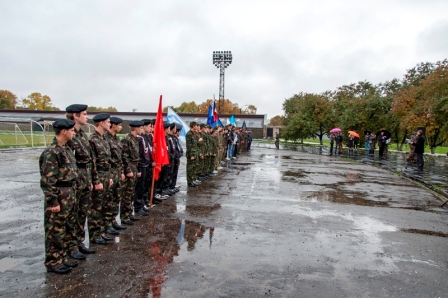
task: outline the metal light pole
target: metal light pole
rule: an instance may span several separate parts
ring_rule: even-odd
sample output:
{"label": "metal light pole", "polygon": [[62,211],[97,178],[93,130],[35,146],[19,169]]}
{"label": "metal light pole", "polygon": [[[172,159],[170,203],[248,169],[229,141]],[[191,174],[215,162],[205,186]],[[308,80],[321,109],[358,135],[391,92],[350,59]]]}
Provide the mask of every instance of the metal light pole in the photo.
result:
{"label": "metal light pole", "polygon": [[219,101],[218,106],[219,114],[221,111],[221,100],[224,100],[224,80],[225,68],[227,68],[232,62],[232,56],[231,51],[214,51],[213,54],[213,63],[216,67],[220,69],[220,75],[219,96]]}

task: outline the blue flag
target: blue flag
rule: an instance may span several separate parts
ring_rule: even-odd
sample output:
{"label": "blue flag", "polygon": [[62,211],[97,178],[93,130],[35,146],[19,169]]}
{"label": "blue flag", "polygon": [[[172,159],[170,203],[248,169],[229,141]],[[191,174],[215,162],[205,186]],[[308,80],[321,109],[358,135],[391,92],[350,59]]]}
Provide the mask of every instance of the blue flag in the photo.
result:
{"label": "blue flag", "polygon": [[232,115],[230,118],[229,122],[231,122],[229,123],[235,126],[237,126],[237,124],[234,116]]}
{"label": "blue flag", "polygon": [[169,107],[168,108],[167,117],[167,121],[170,123],[177,123],[182,125],[182,129],[180,135],[181,142],[184,144],[186,144],[186,142],[185,138],[186,134],[190,129],[189,127],[183,120],[174,110]]}
{"label": "blue flag", "polygon": [[242,128],[242,129],[247,130],[247,127],[245,121],[243,121]]}

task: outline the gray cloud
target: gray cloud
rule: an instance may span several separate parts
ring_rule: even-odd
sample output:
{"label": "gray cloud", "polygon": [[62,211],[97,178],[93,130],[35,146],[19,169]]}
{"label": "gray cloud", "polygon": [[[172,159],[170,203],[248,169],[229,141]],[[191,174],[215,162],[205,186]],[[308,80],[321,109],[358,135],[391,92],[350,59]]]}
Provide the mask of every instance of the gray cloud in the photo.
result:
{"label": "gray cloud", "polygon": [[164,105],[179,105],[184,101],[201,102],[215,94],[218,98],[219,72],[212,64],[212,52],[216,50],[231,50],[235,59],[226,72],[225,96],[240,105],[253,104],[258,107],[258,113],[267,114],[269,118],[281,113],[283,100],[299,92],[321,92],[334,89],[344,84],[365,80],[376,83],[402,76],[407,69],[422,61],[435,61],[447,58],[447,42],[448,24],[445,20],[448,10],[444,1],[431,1],[431,6],[418,1],[350,1],[346,2],[324,1],[313,3],[306,1],[240,1],[232,0],[221,3],[214,1],[164,1],[160,3],[145,1],[43,1],[37,5],[32,1],[0,1],[0,26],[5,29],[0,31],[0,89],[8,89],[22,98],[35,91],[49,95],[56,106],[62,108],[73,102],[83,102],[98,106],[115,106],[124,112],[136,108],[140,111],[156,111],[158,95],[164,94]]}

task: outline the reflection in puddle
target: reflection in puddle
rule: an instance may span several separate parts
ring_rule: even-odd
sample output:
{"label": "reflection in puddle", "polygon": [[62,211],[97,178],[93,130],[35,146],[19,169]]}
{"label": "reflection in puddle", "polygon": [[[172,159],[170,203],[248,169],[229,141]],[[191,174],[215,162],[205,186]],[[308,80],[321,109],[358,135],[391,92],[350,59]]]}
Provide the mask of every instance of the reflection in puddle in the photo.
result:
{"label": "reflection in puddle", "polygon": [[283,174],[284,177],[294,177],[301,178],[305,177],[307,172],[303,171],[284,171]]}
{"label": "reflection in puddle", "polygon": [[305,201],[320,201],[318,202],[326,201],[334,203],[343,204],[350,204],[362,206],[377,206],[382,207],[389,206],[389,202],[379,201],[374,201],[366,199],[367,194],[363,192],[351,191],[345,191],[341,192],[332,190],[333,191],[319,192],[312,192],[302,199]]}
{"label": "reflection in puddle", "polygon": [[[149,252],[151,261],[153,264],[149,280],[149,290],[152,297],[161,297],[162,285],[168,278],[166,274],[168,264],[173,262],[175,257],[181,252],[193,251],[198,240],[203,238],[207,230],[209,230],[209,239],[210,243],[209,247],[211,248],[214,229],[213,227],[208,228],[194,221],[182,219],[152,219],[149,224],[150,236],[155,241],[151,241]],[[186,209],[207,210],[208,214],[214,207],[195,206],[187,206]],[[221,208],[217,203],[216,208]]]}
{"label": "reflection in puddle", "polygon": [[425,230],[415,229],[401,229],[399,230],[408,233],[420,234],[425,235],[441,237],[448,237],[448,233],[438,232]]}
{"label": "reflection in puddle", "polygon": [[210,206],[198,205],[188,205],[186,206],[186,210],[190,215],[195,216],[204,216],[210,214],[212,211],[217,210],[221,208],[221,205],[219,204],[215,204]]}

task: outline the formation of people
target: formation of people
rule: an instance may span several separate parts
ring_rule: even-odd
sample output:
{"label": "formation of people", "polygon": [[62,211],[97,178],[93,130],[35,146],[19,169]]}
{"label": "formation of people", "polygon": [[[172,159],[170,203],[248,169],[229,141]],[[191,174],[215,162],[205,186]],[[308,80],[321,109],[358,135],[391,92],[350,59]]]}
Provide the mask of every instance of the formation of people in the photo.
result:
{"label": "formation of people", "polygon": [[187,165],[186,170],[188,187],[197,187],[204,181],[216,175],[217,171],[222,169],[221,165],[224,161],[237,158],[238,154],[242,152],[250,151],[252,140],[251,131],[236,127],[230,124],[225,127],[218,126],[212,127],[210,125],[202,124],[192,121],[190,124],[190,129],[186,135],[186,141],[187,155],[186,153]]}
{"label": "formation of people", "polygon": [[[131,226],[139,219],[136,215],[147,216],[152,176],[152,169],[155,165],[152,159],[152,134],[155,120],[149,119],[129,122],[130,132],[120,139],[118,135],[122,129],[123,120],[106,113],[97,114],[93,118],[95,131],[88,137],[81,127],[88,124],[87,105],[74,104],[66,108],[66,119],[56,120],[53,124],[56,137],[40,156],[39,163],[41,178],[41,187],[45,196],[44,212],[45,246],[45,264],[47,271],[61,274],[67,273],[79,264],[71,259],[84,260],[88,254],[96,253],[95,249],[84,246],[87,225],[90,244],[106,245],[114,239],[107,235],[119,235],[119,231]],[[153,192],[153,204],[159,204],[169,196],[178,192],[177,175],[183,150],[178,139],[180,125],[164,123],[166,139],[170,163],[163,166]],[[115,219],[119,213],[121,225]]]}
{"label": "formation of people", "polygon": [[[85,246],[85,238],[88,233],[90,244],[106,245],[115,239],[110,236],[120,235],[120,231],[132,227],[139,217],[148,215],[150,204],[160,204],[169,197],[176,194],[180,187],[177,183],[180,160],[184,153],[179,135],[183,125],[172,123],[164,123],[165,134],[169,164],[161,166],[161,170],[152,190],[153,170],[156,165],[153,159],[153,135],[155,119],[145,119],[129,122],[129,132],[122,139],[118,135],[122,129],[123,119],[104,113],[99,113],[92,118],[96,130],[89,136],[82,130],[82,126],[88,124],[87,105],[75,104],[66,107],[66,119],[56,120],[53,124],[55,135],[53,142],[43,151],[39,159],[39,166],[41,177],[40,183],[44,196],[45,264],[47,271],[62,274],[68,273],[79,264],[76,260],[85,260],[88,254],[96,253],[95,249]],[[220,163],[227,159],[234,159],[241,152],[250,151],[252,139],[251,132],[229,125],[224,128],[190,122],[191,129],[186,136],[187,177],[188,187],[196,187],[203,181],[212,177],[222,168]],[[116,219],[119,215],[120,223]]]}

